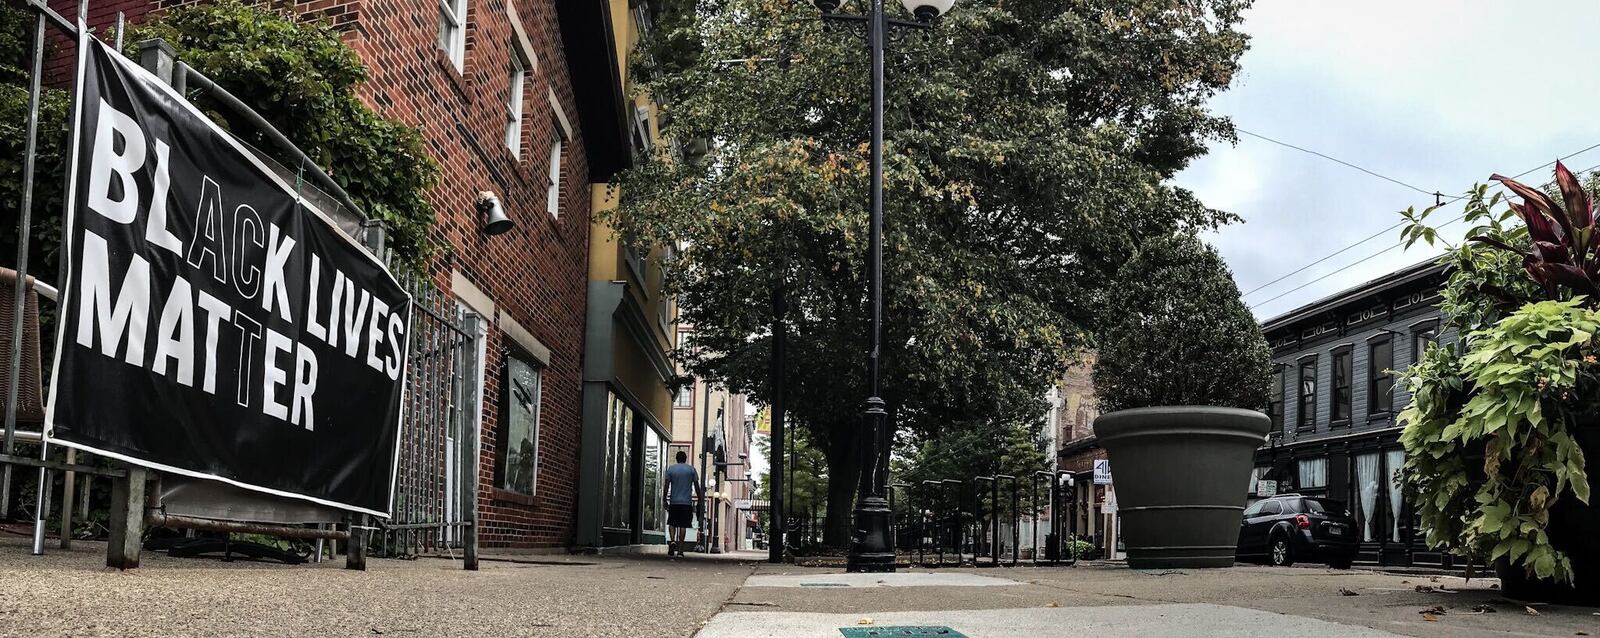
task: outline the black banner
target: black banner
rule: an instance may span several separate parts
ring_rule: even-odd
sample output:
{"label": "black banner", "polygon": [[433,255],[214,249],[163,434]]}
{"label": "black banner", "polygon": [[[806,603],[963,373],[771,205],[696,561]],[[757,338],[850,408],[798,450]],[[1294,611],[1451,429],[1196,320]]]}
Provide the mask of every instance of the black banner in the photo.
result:
{"label": "black banner", "polygon": [[249,151],[160,80],[91,37],[82,36],[80,46],[72,167],[66,224],[69,276],[64,284],[47,428],[50,440],[165,471],[225,481],[246,488],[383,516],[388,515],[410,323],[410,298],[388,271]]}

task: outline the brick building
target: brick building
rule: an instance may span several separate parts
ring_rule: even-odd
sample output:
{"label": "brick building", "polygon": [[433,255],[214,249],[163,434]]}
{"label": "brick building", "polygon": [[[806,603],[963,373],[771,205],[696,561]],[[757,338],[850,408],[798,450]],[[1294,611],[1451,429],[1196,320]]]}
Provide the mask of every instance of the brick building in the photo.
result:
{"label": "brick building", "polygon": [[1108,458],[1104,449],[1099,446],[1093,428],[1094,419],[1100,414],[1092,377],[1095,359],[1092,353],[1065,373],[1053,389],[1051,414],[1055,419],[1054,430],[1057,434],[1057,469],[1071,474],[1075,485],[1072,528],[1081,537],[1092,538],[1104,556],[1110,556],[1114,550],[1115,536],[1106,532],[1117,524],[1114,512],[1107,512],[1107,500],[1115,500],[1114,485],[1096,485],[1094,481],[1094,462]]}
{"label": "brick building", "polygon": [[[481,544],[487,547],[568,547],[574,544],[577,517],[585,327],[593,187],[633,162],[628,125],[608,103],[619,66],[614,53],[611,8],[601,0],[411,0],[377,3],[354,0],[320,0],[282,5],[325,18],[338,28],[366,65],[371,78],[361,87],[361,99],[383,116],[421,129],[428,151],[441,166],[441,179],[429,197],[438,215],[431,235],[441,250],[428,272],[433,285],[454,299],[454,319],[474,328],[478,370],[464,374],[480,434],[478,476],[468,479],[456,465],[447,481],[476,480]],[[89,3],[88,24],[104,34],[121,10],[131,24],[183,2],[122,0]],[[488,235],[477,203],[484,192],[493,194],[514,226],[502,234]],[[459,436],[445,444],[460,447],[455,454],[471,454],[471,437]],[[76,3],[53,0],[50,5],[70,17]]]}

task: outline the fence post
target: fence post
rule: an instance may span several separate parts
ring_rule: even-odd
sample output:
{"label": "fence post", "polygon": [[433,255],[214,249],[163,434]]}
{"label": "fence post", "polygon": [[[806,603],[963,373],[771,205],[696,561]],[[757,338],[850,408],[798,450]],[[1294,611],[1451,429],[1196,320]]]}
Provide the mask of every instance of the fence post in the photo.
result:
{"label": "fence post", "polygon": [[163,40],[158,38],[141,41],[138,46],[140,65],[153,74],[165,84],[172,85],[175,65],[175,49]]}
{"label": "fence post", "polygon": [[349,538],[346,543],[346,569],[362,571],[366,570],[367,547],[370,533],[367,514],[351,515],[348,526]]}
{"label": "fence post", "polygon": [[140,563],[140,555],[144,528],[147,487],[150,471],[137,465],[128,465],[126,476],[113,478],[111,513],[106,565],[121,570],[137,568]]}
{"label": "fence post", "polygon": [[[60,539],[59,548],[64,549],[70,549],[72,544],[72,526],[75,492],[76,472],[68,471],[64,472],[60,521]],[[67,447],[66,463],[76,463],[76,449]]]}
{"label": "fence post", "polygon": [[[481,459],[481,433],[478,421],[473,414],[473,418],[464,418],[461,425],[466,441],[466,452],[462,461],[467,470],[461,480],[461,501],[463,525],[463,566],[465,570],[479,570],[479,552],[480,532],[477,493],[480,479],[479,475]],[[485,338],[486,327],[478,321],[470,319],[460,327],[472,335],[465,346],[470,349],[467,356],[477,358],[477,341]],[[479,361],[477,367],[485,366],[486,362]],[[481,410],[481,403],[475,407]]]}

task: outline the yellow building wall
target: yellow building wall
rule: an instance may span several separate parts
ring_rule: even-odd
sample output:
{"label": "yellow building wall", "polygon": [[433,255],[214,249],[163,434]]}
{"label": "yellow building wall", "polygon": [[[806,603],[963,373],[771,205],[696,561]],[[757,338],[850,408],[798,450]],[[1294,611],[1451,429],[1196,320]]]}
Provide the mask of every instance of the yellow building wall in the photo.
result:
{"label": "yellow building wall", "polygon": [[672,397],[647,356],[621,323],[614,321],[613,326],[616,336],[613,354],[617,381],[636,396],[671,437],[673,427]]}

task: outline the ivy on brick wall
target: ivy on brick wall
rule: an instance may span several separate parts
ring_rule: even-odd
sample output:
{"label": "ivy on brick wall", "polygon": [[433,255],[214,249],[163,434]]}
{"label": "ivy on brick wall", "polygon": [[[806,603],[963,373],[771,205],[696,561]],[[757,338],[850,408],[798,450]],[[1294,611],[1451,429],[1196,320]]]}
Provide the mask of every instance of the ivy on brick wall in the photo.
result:
{"label": "ivy on brick wall", "polygon": [[[174,46],[181,58],[259,112],[334,177],[366,214],[388,223],[391,245],[405,264],[419,266],[432,251],[428,236],[435,214],[425,195],[438,179],[438,170],[416,129],[382,118],[360,101],[355,93],[367,74],[357,54],[340,39],[339,32],[319,22],[301,21],[292,13],[227,1],[179,8],[132,29],[125,41],[131,56],[142,38],[162,37]],[[0,210],[15,211],[20,207],[34,19],[30,12],[0,4]],[[65,91],[48,87],[43,91],[36,163],[30,272],[46,281],[57,281],[67,143],[66,122],[70,99]],[[217,109],[208,109],[213,118],[252,145],[274,155],[281,164],[293,168],[295,163],[272,146],[250,125],[231,121]],[[16,226],[8,222],[0,231],[0,264],[14,264]],[[192,91],[190,97],[206,109],[206,96]]]}
{"label": "ivy on brick wall", "polygon": [[[438,179],[438,166],[426,152],[419,130],[384,118],[361,102],[356,92],[368,75],[356,52],[341,39],[340,32],[318,20],[300,17],[292,12],[225,0],[176,8],[130,30],[127,54],[135,55],[138,41],[160,37],[173,46],[180,58],[259,112],[332,176],[368,216],[387,222],[392,246],[409,265],[421,264],[432,250],[427,234],[435,216],[426,194]],[[208,113],[240,138],[270,154],[292,170],[296,163],[266,142],[260,132],[214,108]],[[205,108],[206,98],[192,90],[190,97]]]}

